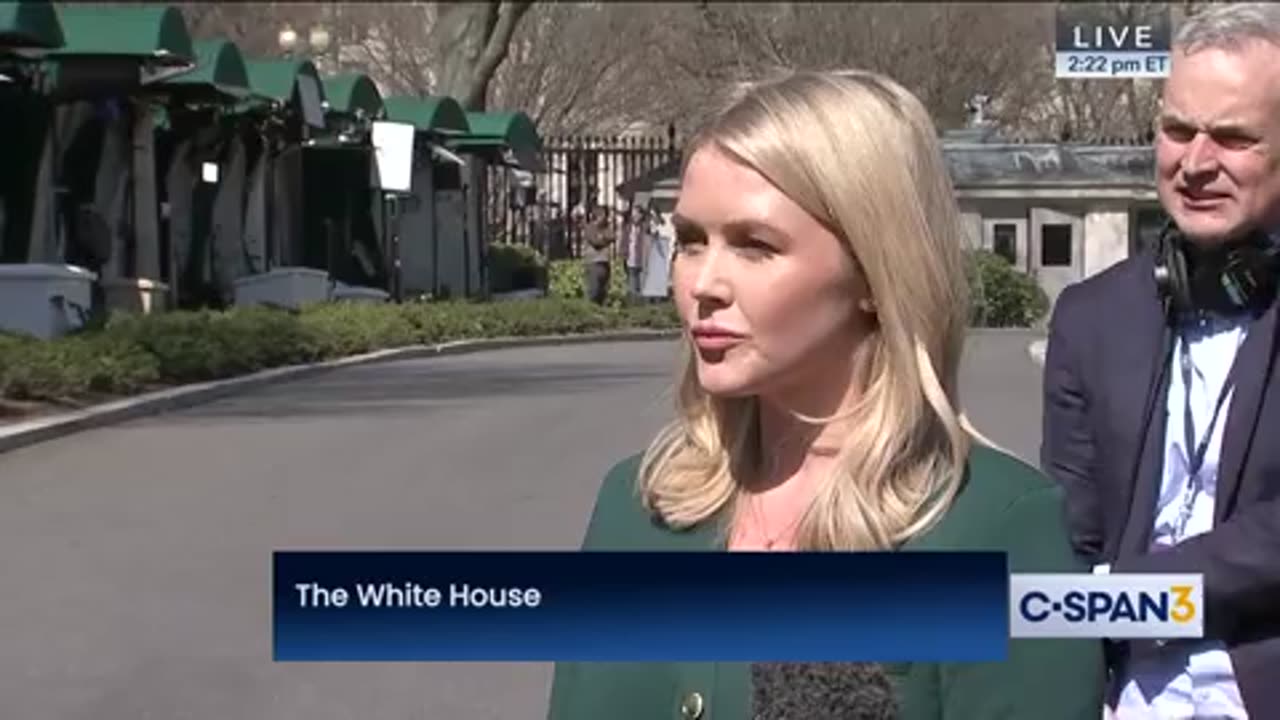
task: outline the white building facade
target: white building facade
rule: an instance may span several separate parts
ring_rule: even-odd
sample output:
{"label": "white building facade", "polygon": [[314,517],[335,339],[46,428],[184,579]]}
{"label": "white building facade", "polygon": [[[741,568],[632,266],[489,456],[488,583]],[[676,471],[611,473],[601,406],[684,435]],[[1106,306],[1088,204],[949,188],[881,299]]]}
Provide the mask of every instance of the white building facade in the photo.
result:
{"label": "white building facade", "polygon": [[1126,258],[1155,239],[1165,219],[1155,194],[1153,149],[1147,145],[1005,144],[985,130],[973,129],[948,134],[944,139],[944,148],[971,245],[1003,256],[1020,270],[1036,278],[1052,302],[1066,286],[1097,273]]}

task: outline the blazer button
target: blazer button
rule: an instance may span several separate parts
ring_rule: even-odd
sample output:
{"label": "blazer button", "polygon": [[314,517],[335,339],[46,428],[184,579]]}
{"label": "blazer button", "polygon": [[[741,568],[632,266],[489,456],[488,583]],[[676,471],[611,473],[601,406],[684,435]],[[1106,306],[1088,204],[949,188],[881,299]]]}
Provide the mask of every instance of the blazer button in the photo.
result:
{"label": "blazer button", "polygon": [[681,705],[681,716],[687,720],[698,720],[703,717],[705,706],[704,700],[700,693],[692,692],[685,697]]}

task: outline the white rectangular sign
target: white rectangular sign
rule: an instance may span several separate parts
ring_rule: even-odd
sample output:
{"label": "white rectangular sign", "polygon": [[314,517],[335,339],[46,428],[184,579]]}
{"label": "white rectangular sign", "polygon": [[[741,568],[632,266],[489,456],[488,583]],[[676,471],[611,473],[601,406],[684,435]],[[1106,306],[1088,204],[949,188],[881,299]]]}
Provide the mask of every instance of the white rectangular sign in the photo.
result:
{"label": "white rectangular sign", "polygon": [[1066,638],[1163,639],[1203,637],[1204,618],[1202,574],[1013,574],[1010,586],[1010,636],[1014,638]]}
{"label": "white rectangular sign", "polygon": [[407,193],[412,192],[412,182],[415,133],[415,127],[411,124],[375,121],[372,126],[372,142],[375,152],[374,157],[372,185],[376,188],[389,191]]}
{"label": "white rectangular sign", "polygon": [[1169,64],[1169,52],[1115,52],[1105,53],[1083,52],[1057,52],[1056,57],[1055,77],[1060,78],[1162,78],[1168,76]]}
{"label": "white rectangular sign", "polygon": [[1111,6],[1091,3],[1060,3],[1056,11],[1055,44],[1055,76],[1059,78],[1160,78],[1168,75],[1170,61],[1171,22],[1167,5],[1152,5],[1121,13]]}

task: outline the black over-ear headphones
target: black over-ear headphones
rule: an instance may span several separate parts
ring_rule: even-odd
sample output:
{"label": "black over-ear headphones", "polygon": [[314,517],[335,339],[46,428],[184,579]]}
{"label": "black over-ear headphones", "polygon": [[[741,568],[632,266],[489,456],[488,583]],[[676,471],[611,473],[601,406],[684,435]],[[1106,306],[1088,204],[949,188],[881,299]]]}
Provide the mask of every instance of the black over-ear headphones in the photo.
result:
{"label": "black over-ear headphones", "polygon": [[1263,232],[1254,232],[1242,239],[1210,250],[1201,249],[1191,243],[1170,220],[1161,233],[1156,252],[1155,279],[1170,317],[1199,311],[1227,315],[1248,311],[1263,311],[1275,298],[1280,278],[1280,247]]}
{"label": "black over-ear headphones", "polygon": [[[1280,248],[1262,232],[1254,232],[1241,239],[1211,250],[1198,249],[1170,220],[1164,225],[1155,248],[1155,280],[1164,304],[1167,323],[1163,331],[1161,360],[1148,388],[1142,426],[1142,448],[1149,441],[1147,437],[1159,404],[1165,396],[1167,379],[1176,337],[1175,322],[1178,317],[1199,311],[1228,315],[1248,311],[1261,312],[1275,299],[1280,271]],[[1134,455],[1131,475],[1137,477],[1143,455],[1142,450]],[[1132,509],[1125,507],[1125,527]]]}

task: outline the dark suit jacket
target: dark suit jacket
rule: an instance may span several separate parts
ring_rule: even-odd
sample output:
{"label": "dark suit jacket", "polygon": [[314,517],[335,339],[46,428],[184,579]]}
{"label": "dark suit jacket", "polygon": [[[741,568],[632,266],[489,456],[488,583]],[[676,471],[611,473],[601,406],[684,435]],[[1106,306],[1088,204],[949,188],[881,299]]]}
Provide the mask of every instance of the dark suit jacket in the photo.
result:
{"label": "dark suit jacket", "polygon": [[[1230,650],[1241,692],[1252,717],[1280,718],[1280,445],[1280,377],[1275,374],[1277,311],[1275,304],[1253,322],[1235,363],[1236,386],[1225,423],[1213,530],[1161,553],[1147,553],[1161,478],[1171,340],[1154,280],[1153,256],[1142,253],[1067,289],[1058,298],[1051,321],[1044,375],[1043,468],[1066,487],[1073,545],[1090,563],[1112,563],[1112,572],[1204,573],[1206,635],[1224,641]],[[1139,647],[1127,643],[1117,659]]]}
{"label": "dark suit jacket", "polygon": [[[899,720],[1098,720],[1102,709],[1104,673],[1101,645],[1093,640],[1010,640],[1008,660],[1000,663],[909,663],[884,666],[893,685]],[[993,550],[1007,551],[1011,572],[1081,572],[1083,566],[1071,551],[1065,526],[1062,491],[1035,469],[1003,453],[980,446],[971,451],[966,482],[949,512],[936,527],[902,548],[906,551]],[[747,720],[751,715],[750,665],[735,663],[558,663],[555,669],[548,720],[659,720],[666,717],[694,720]],[[637,457],[633,457],[612,468],[600,491],[583,546],[587,550],[701,551],[722,549],[716,522],[708,522],[688,531],[677,531],[651,520],[636,494]],[[797,696],[794,718],[830,717],[831,708],[803,707],[814,699]],[[708,617],[720,609],[707,607]]]}

